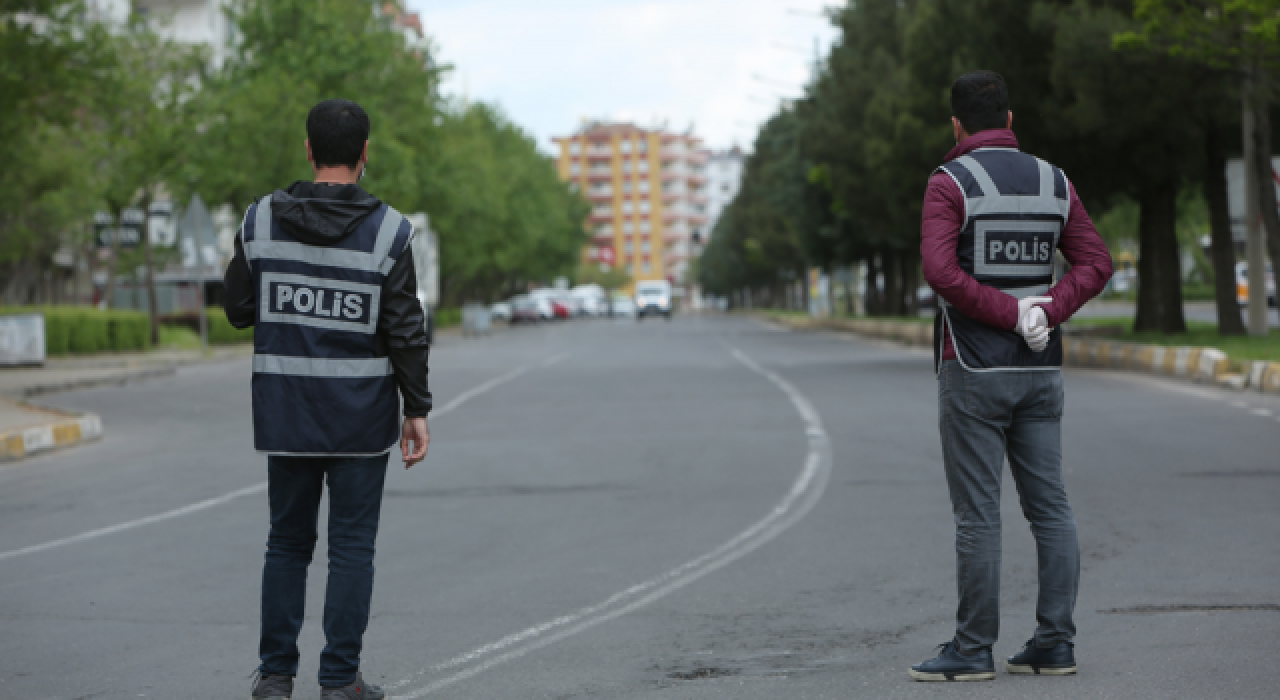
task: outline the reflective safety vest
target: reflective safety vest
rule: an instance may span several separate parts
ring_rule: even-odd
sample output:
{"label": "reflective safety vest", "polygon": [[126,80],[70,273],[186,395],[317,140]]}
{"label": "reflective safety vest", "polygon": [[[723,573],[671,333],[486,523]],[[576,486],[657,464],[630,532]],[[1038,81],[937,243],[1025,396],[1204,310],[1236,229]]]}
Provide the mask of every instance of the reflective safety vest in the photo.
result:
{"label": "reflective safety vest", "polygon": [[[944,164],[937,170],[951,176],[964,195],[966,215],[956,252],[962,269],[982,284],[996,288],[1018,299],[1047,294],[1053,281],[1054,257],[1070,208],[1068,183],[1062,171],[1049,163],[1015,149],[983,148]],[[941,358],[942,324],[949,330],[958,360],[969,371],[1057,370],[1062,364],[1061,330],[1054,328],[1045,352],[1032,352],[1021,335],[1011,329],[995,328],[968,317],[940,300],[940,312],[935,324],[935,355]]]}
{"label": "reflective safety vest", "polygon": [[387,452],[399,439],[399,399],[390,361],[376,332],[383,284],[398,256],[409,246],[414,231],[409,221],[385,203],[359,223],[354,231],[331,246],[307,245],[293,238],[272,218],[270,194],[250,206],[241,229],[243,247],[258,297],[255,321],[252,390],[255,447],[260,452],[306,456],[374,456]]}

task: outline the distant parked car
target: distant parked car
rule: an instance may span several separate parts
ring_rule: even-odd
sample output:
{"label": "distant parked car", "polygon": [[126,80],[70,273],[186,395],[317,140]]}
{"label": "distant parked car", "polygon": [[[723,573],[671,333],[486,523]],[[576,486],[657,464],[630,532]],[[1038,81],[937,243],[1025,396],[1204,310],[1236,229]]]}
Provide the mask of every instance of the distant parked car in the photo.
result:
{"label": "distant parked car", "polygon": [[568,293],[573,297],[581,301],[583,315],[592,316],[600,316],[607,313],[608,305],[606,292],[600,285],[592,284],[585,284],[574,288]]}
{"label": "distant parked car", "polygon": [[623,295],[618,295],[613,298],[610,312],[613,317],[626,318],[634,317],[636,313],[636,308],[634,303],[630,297]]}
{"label": "distant parked car", "polygon": [[510,322],[514,324],[517,323],[536,323],[543,320],[538,301],[526,295],[523,295],[512,298],[509,303],[511,309]]}
{"label": "distant parked car", "polygon": [[541,305],[544,320],[563,319],[571,318],[572,308],[562,297],[564,293],[553,289],[544,288],[533,291],[528,295]]}
{"label": "distant parked car", "polygon": [[499,302],[494,304],[490,308],[490,315],[493,321],[510,321],[512,317],[512,305],[508,302]]}
{"label": "distant parked car", "polygon": [[[1238,303],[1243,306],[1248,305],[1248,265],[1244,262],[1238,262],[1235,267],[1236,281],[1236,292]],[[1266,283],[1267,304],[1272,307],[1276,306],[1276,284],[1273,265],[1268,263]]]}

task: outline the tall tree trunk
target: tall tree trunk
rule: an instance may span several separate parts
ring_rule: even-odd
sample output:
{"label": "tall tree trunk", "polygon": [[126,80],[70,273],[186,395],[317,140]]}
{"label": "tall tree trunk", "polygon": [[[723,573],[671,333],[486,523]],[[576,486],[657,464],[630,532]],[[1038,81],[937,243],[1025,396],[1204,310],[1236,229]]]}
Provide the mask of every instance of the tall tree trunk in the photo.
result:
{"label": "tall tree trunk", "polygon": [[114,295],[116,282],[117,266],[120,250],[118,229],[121,215],[120,211],[113,209],[110,212],[117,230],[111,231],[109,240],[108,257],[105,267],[107,280],[104,291],[104,307],[110,309],[114,307]]}
{"label": "tall tree trunk", "polygon": [[1225,140],[1218,125],[1211,120],[1205,127],[1205,170],[1203,176],[1203,192],[1208,208],[1211,239],[1211,262],[1214,273],[1215,298],[1218,318],[1218,330],[1221,335],[1245,335],[1245,330],[1237,297],[1235,270],[1236,257],[1229,215],[1226,174],[1226,157]]}
{"label": "tall tree trunk", "polygon": [[920,266],[917,249],[909,249],[901,255],[904,282],[904,305],[905,315],[912,316],[918,316],[918,297],[916,291],[919,286]]}
{"label": "tall tree trunk", "polygon": [[885,315],[884,295],[880,286],[883,280],[884,268],[884,258],[882,254],[873,254],[868,261],[868,273],[866,283],[866,294],[864,302],[868,316],[880,316]]}
{"label": "tall tree trunk", "polygon": [[892,249],[885,254],[884,272],[885,276],[885,287],[883,296],[885,304],[885,315],[894,316],[901,316],[905,315],[903,307],[903,297],[902,252]]}
{"label": "tall tree trunk", "polygon": [[[152,200],[152,196],[149,190],[144,195],[140,204],[143,214],[141,237],[141,243],[143,247],[147,290],[149,302],[151,346],[159,346],[158,296],[155,279],[155,269],[148,227],[149,209]],[[197,249],[197,263],[199,254]]]}
{"label": "tall tree trunk", "polygon": [[1182,302],[1180,261],[1176,229],[1176,208],[1177,184],[1175,180],[1169,179],[1150,188],[1139,197],[1140,212],[1139,231],[1140,236],[1139,287],[1135,330],[1169,333],[1181,333],[1186,331]]}

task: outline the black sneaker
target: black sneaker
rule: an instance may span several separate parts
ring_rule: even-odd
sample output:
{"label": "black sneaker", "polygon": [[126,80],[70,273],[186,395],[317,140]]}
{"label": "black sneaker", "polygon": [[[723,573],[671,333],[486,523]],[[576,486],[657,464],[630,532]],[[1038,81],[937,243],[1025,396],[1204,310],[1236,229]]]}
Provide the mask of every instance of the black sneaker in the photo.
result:
{"label": "black sneaker", "polygon": [[1006,669],[1009,674],[1052,675],[1072,675],[1078,671],[1074,657],[1074,646],[1072,642],[1063,641],[1050,648],[1037,647],[1034,638],[1027,642],[1023,650],[1017,654],[1007,659]]}
{"label": "black sneaker", "polygon": [[968,655],[961,654],[954,640],[940,645],[941,651],[937,657],[910,667],[910,677],[918,681],[979,681],[995,679],[995,669],[992,655],[990,649],[983,649]]}
{"label": "black sneaker", "polygon": [[334,688],[322,688],[321,700],[382,700],[386,697],[385,693],[379,686],[367,684],[363,679],[361,674],[358,674],[355,682],[347,686]]}
{"label": "black sneaker", "polygon": [[293,676],[265,675],[256,672],[257,677],[251,692],[250,700],[291,700],[293,685]]}

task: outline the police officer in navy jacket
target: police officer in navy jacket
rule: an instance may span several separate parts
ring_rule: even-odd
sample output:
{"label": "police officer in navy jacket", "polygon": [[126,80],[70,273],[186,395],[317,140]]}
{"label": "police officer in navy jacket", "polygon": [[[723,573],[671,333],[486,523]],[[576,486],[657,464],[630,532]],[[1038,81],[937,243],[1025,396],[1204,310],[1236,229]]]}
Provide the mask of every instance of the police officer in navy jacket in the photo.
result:
{"label": "police officer in navy jacket", "polygon": [[426,417],[433,403],[427,385],[428,342],[410,246],[415,230],[399,212],[363,190],[358,183],[366,170],[370,118],[358,104],[345,100],[327,100],[313,107],[306,122],[306,153],[315,173],[314,182],[300,181],[257,200],[247,209],[225,278],[227,317],[236,328],[255,328],[252,389],[255,448],[268,455],[270,527],[262,584],[260,660],[252,698],[277,700],[291,697],[299,656],[297,639],[304,617],[306,575],[316,541],[319,504],[326,481],[329,488],[329,569],[323,623],[327,643],[320,658],[319,680],[325,700],[360,700],[385,697],[379,688],[365,683],[360,672],[360,655],[372,595],[374,548],[389,452],[398,441],[406,468],[424,459],[429,439]]}
{"label": "police officer in navy jacket", "polygon": [[[935,324],[935,359],[939,385],[939,419],[944,465],[956,527],[958,604],[955,635],[935,658],[911,667],[910,676],[921,681],[989,680],[995,678],[992,646],[998,637],[1001,554],[1000,492],[1002,467],[1006,457],[1037,546],[1039,590],[1034,637],[1005,665],[1009,673],[1063,675],[1075,673],[1073,615],[1079,579],[1079,556],[1076,526],[1062,477],[1061,420],[1064,399],[1060,325],[1103,288],[1112,273],[1111,257],[1069,181],[1060,169],[1018,149],[1004,78],[986,70],[960,76],[950,89],[956,145],[930,179],[923,210],[921,251],[924,275],[941,300]],[[1062,279],[1054,281],[1054,253],[1060,253],[1072,267]]]}

